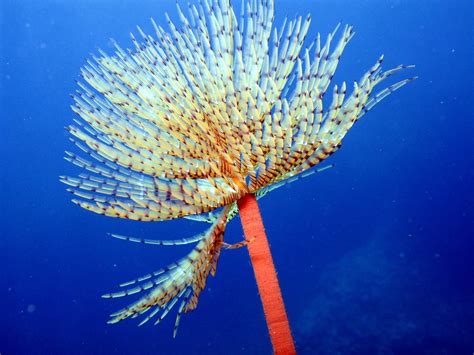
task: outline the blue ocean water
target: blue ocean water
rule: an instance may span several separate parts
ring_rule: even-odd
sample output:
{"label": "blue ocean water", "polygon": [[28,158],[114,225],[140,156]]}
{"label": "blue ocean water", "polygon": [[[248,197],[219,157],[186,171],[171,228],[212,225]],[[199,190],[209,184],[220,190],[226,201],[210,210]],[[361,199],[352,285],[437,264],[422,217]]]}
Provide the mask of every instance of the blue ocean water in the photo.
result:
{"label": "blue ocean water", "polygon": [[[336,167],[273,192],[260,204],[299,354],[472,354],[474,350],[474,187],[474,115],[473,111],[474,13],[472,1],[424,0],[418,1],[276,0],[276,23],[281,23],[285,15],[312,13],[311,38],[319,31],[325,36],[339,22],[355,25],[356,34],[344,54],[334,82],[357,80],[384,52],[386,68],[403,63],[418,66],[406,75],[419,75],[418,79],[381,103],[351,129],[341,149],[328,161]],[[150,16],[163,25],[165,10],[175,17],[174,1],[160,0],[124,1],[2,0],[0,7],[0,257],[2,268],[0,275],[0,354],[270,354],[271,348],[249,258],[245,249],[223,252],[216,277],[210,279],[195,311],[182,317],[178,338],[172,339],[173,315],[158,326],[137,327],[134,319],[113,326],[105,325],[108,315],[132,300],[103,300],[99,296],[114,289],[120,282],[151,272],[188,253],[190,246],[170,248],[138,245],[107,238],[107,232],[162,238],[186,237],[204,229],[202,224],[189,221],[142,223],[112,219],[86,212],[73,205],[58,175],[77,175],[80,171],[63,160],[64,151],[73,148],[64,129],[75,118],[69,107],[81,66],[100,48],[112,53],[111,37],[125,47],[132,46],[127,34],[139,25],[151,33]],[[237,218],[228,227],[226,239],[239,242],[243,235]]]}

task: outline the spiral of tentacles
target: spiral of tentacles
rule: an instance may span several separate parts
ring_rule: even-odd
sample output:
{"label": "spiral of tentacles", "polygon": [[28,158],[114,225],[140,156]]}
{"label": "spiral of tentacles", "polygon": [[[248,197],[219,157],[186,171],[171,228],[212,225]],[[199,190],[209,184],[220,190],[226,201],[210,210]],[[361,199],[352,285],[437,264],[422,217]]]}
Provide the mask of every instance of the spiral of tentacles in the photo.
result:
{"label": "spiral of tentacles", "polygon": [[[309,16],[287,21],[278,29],[274,27],[274,0],[245,0],[239,17],[228,0],[203,0],[197,5],[190,4],[186,15],[178,5],[179,26],[168,18],[168,31],[152,21],[156,36],[147,35],[139,28],[140,39],[132,38],[134,49],[125,51],[116,44],[116,52],[110,56],[102,52],[87,63],[81,72],[83,78],[74,96],[73,111],[80,117],[68,128],[72,140],[83,154],[67,153],[66,159],[88,172],[75,177],[61,177],[76,197],[73,201],[85,209],[108,216],[144,221],[157,221],[185,217],[212,222],[211,228],[197,238],[183,239],[174,244],[199,241],[192,253],[182,260],[148,277],[137,279],[134,283],[146,283],[129,291],[108,295],[115,298],[153,288],[143,299],[114,315],[112,322],[143,313],[153,307],[166,314],[179,298],[185,299],[178,313],[193,309],[210,271],[214,272],[223,239],[226,222],[236,214],[235,201],[250,192],[260,196],[316,166],[339,148],[344,137],[353,124],[381,100],[411,80],[405,79],[374,94],[374,86],[406,66],[402,66],[383,72],[381,68],[383,56],[355,83],[351,93],[346,93],[346,83],[334,86],[329,107],[324,110],[323,101],[345,47],[353,36],[352,26],[345,26],[337,40],[337,28],[323,42],[319,35],[307,49],[303,49],[311,20]],[[201,215],[227,205],[220,215]],[[128,240],[145,242],[143,238],[123,238]],[[167,243],[147,241],[151,244]]]}

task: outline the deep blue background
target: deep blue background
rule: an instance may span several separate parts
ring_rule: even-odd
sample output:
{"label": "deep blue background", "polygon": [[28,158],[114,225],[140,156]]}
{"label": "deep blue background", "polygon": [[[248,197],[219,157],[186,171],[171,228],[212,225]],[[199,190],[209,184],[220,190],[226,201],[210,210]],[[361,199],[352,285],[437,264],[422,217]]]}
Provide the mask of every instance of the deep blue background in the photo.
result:
{"label": "deep blue background", "polygon": [[[474,42],[472,1],[424,0],[420,1],[276,0],[277,24],[286,15],[312,13],[311,37],[327,33],[339,22],[353,24],[357,33],[344,54],[335,82],[356,80],[385,52],[385,68],[403,63],[418,65],[408,75],[419,74],[420,78],[384,101],[354,127],[348,135],[341,150],[330,160],[336,167],[279,190],[260,202],[290,319],[300,353],[471,354],[474,350],[474,291],[473,192],[474,158],[473,69]],[[81,210],[69,202],[70,196],[58,181],[59,174],[75,174],[79,171],[62,159],[64,150],[72,148],[63,129],[73,118],[68,94],[75,91],[80,66],[100,47],[111,52],[110,37],[129,47],[128,34],[137,24],[151,32],[150,16],[163,23],[165,10],[175,16],[174,1],[64,1],[2,0],[0,4],[0,137],[1,174],[0,217],[0,308],[0,354],[204,354],[269,353],[271,349],[249,260],[245,250],[223,252],[216,279],[210,279],[196,311],[184,316],[177,339],[172,339],[172,315],[162,325],[137,328],[133,319],[115,326],[106,325],[107,314],[131,300],[114,301],[102,300],[99,294],[113,290],[118,283],[156,269],[185,254],[189,247],[167,249],[112,240],[105,233],[112,232],[149,237],[185,237],[205,228],[203,224],[181,221],[146,224],[110,219]],[[229,225],[226,239],[239,241],[242,234],[238,218]]]}

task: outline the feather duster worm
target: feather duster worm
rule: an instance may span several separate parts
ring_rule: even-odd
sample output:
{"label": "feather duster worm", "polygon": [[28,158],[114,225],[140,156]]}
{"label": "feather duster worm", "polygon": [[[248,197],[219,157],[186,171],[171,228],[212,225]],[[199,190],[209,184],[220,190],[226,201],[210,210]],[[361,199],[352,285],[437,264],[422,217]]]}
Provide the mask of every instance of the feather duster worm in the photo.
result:
{"label": "feather duster worm", "polygon": [[[313,168],[334,153],[353,124],[384,98],[413,79],[405,79],[374,94],[373,89],[385,79],[407,67],[402,65],[387,71],[381,69],[383,56],[354,85],[351,93],[346,92],[346,82],[333,87],[330,107],[323,109],[323,101],[344,49],[354,34],[351,25],[330,33],[324,42],[319,36],[308,48],[303,49],[311,19],[300,17],[285,22],[279,29],[274,27],[274,0],[243,0],[239,17],[228,0],[203,0],[197,5],[190,5],[186,15],[178,5],[179,26],[168,19],[168,31],[153,22],[155,36],[146,35],[139,27],[140,40],[131,35],[134,50],[125,50],[116,45],[115,55],[110,56],[102,52],[87,63],[81,72],[83,81],[79,82],[72,109],[81,118],[67,128],[81,153],[66,152],[66,159],[87,172],[76,177],[60,177],[75,196],[73,202],[86,209],[107,216],[143,221],[160,221],[183,217],[210,223],[210,228],[197,236],[171,241],[112,235],[119,239],[148,244],[162,245],[197,244],[188,256],[164,268],[120,285],[123,290],[102,297],[114,298],[144,293],[136,302],[111,315],[110,324],[142,315],[141,325],[154,318],[158,324],[176,304],[178,308],[174,332],[176,336],[181,314],[195,309],[209,274],[214,275],[222,248],[249,246],[275,352],[294,353],[294,347],[263,227],[260,223],[255,199],[284,184],[316,172]],[[233,247],[224,242],[225,224],[240,212],[247,240]]]}

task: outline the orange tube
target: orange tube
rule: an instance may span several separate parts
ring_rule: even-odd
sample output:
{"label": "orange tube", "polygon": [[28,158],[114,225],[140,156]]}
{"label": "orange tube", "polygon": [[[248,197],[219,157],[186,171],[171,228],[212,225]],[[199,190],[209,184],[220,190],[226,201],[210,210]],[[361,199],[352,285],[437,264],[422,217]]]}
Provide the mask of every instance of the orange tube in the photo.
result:
{"label": "orange tube", "polygon": [[238,205],[242,224],[246,240],[248,241],[248,248],[258,287],[271,340],[273,347],[274,353],[283,355],[290,354],[296,354],[295,347],[288,320],[278,280],[269,245],[264,228],[258,205],[254,195],[248,194],[238,201]]}

